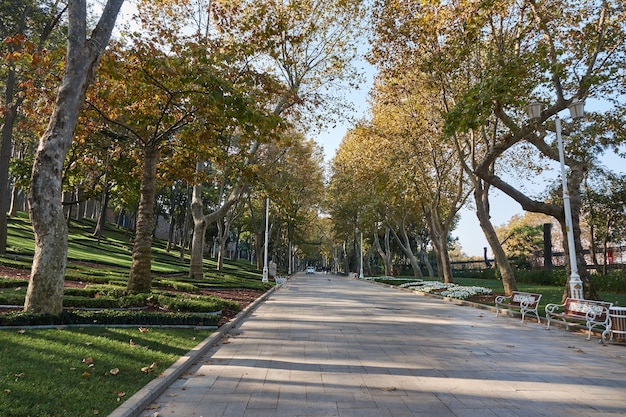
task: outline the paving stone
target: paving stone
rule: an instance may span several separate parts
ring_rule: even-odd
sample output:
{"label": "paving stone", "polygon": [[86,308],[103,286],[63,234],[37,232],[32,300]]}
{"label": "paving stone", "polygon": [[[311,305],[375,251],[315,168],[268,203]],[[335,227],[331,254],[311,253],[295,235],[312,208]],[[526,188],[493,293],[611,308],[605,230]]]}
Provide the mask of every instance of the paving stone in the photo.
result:
{"label": "paving stone", "polygon": [[494,312],[368,282],[322,274],[294,276],[239,323],[227,343],[219,343],[158,397],[150,408],[133,415],[149,417],[157,410],[160,416],[202,417],[299,417],[407,417],[542,417],[601,417],[626,415],[625,345],[601,345],[596,337],[588,342],[585,335],[556,328],[546,331],[544,325],[507,316],[496,317]]}

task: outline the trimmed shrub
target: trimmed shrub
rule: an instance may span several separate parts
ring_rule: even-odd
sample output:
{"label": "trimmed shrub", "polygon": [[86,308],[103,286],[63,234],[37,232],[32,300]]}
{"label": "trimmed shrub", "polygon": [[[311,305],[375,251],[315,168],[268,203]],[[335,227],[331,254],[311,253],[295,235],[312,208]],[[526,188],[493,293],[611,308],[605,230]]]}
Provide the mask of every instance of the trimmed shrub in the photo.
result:
{"label": "trimmed shrub", "polygon": [[95,324],[116,325],[180,325],[203,326],[213,326],[218,324],[222,314],[178,313],[172,313],[133,311],[117,311],[105,310],[103,311],[64,311],[61,315],[57,316],[46,314],[44,315],[26,312],[17,312],[0,315],[0,326],[23,326],[46,325]]}
{"label": "trimmed shrub", "polygon": [[5,278],[0,278],[0,288],[10,288],[23,287],[27,287],[29,282],[21,279]]}
{"label": "trimmed shrub", "polygon": [[239,303],[222,299],[217,297],[207,296],[201,298],[197,297],[171,297],[173,296],[163,294],[158,296],[157,300],[157,304],[163,308],[170,311],[206,312],[217,311],[226,308],[237,311],[241,309]]}

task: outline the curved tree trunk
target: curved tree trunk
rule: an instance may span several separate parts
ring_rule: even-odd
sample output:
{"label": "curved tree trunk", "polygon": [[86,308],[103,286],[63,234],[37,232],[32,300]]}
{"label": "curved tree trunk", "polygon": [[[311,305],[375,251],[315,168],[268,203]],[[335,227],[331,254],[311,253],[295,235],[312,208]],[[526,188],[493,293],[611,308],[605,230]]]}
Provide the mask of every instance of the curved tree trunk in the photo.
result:
{"label": "curved tree trunk", "polygon": [[151,256],[152,236],[154,220],[154,210],[156,191],[156,177],[157,167],[159,160],[159,150],[157,145],[153,144],[145,145],[143,159],[143,166],[140,189],[140,198],[137,217],[135,240],[132,255],[132,261],[127,289],[130,293],[146,293],[150,292],[152,279],[151,270]]}
{"label": "curved tree trunk", "polygon": [[476,207],[476,214],[479,220],[480,226],[493,252],[496,263],[501,275],[505,293],[506,295],[510,295],[512,291],[517,291],[515,276],[513,270],[504,251],[493,226],[490,220],[490,210],[488,194],[489,188],[489,184],[479,180],[475,182],[474,196]]}
{"label": "curved tree trunk", "polygon": [[87,21],[86,0],[72,0],[68,7],[68,45],[65,71],[48,127],[40,140],[33,167],[29,197],[30,206],[29,211],[35,237],[35,252],[24,307],[26,311],[59,315],[62,311],[63,285],[67,254],[67,229],[62,206],[62,180],[63,164],[71,143],[78,118],[79,111],[84,101],[87,87],[93,79],[97,65],[108,42],[123,0],[108,0],[97,26],[93,31],[91,39],[86,39]]}
{"label": "curved tree trunk", "polygon": [[390,228],[386,226],[385,235],[385,251],[381,246],[379,237],[377,233],[374,233],[374,242],[379,255],[383,261],[385,268],[385,276],[392,276],[393,274],[391,263],[391,258],[389,240]]}
{"label": "curved tree trunk", "polygon": [[[189,272],[189,277],[195,279],[200,279],[204,277],[203,266],[204,239],[208,224],[204,219],[204,215],[197,219],[194,215],[194,227],[193,236],[191,244],[190,257],[191,258]],[[194,210],[194,203],[192,203],[192,213]]]}
{"label": "curved tree trunk", "polygon": [[[192,241],[191,255],[189,276],[193,278],[203,278],[203,267],[204,241],[205,233],[208,225],[224,217],[228,211],[241,197],[243,190],[240,186],[232,189],[228,197],[217,210],[204,216],[203,210],[202,195],[201,196],[202,188],[201,183],[193,186],[191,209],[194,225],[194,233]],[[197,162],[196,167],[197,172],[202,169],[202,162]]]}

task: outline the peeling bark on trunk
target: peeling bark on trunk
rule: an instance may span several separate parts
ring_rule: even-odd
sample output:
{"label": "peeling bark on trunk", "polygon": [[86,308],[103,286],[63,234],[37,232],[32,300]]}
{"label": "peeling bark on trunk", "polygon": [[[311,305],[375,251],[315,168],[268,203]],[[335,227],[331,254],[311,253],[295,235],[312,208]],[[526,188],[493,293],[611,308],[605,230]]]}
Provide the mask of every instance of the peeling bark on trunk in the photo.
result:
{"label": "peeling bark on trunk", "polygon": [[72,0],[68,7],[68,45],[65,71],[48,127],[41,138],[36,154],[31,179],[31,186],[28,199],[30,204],[29,213],[35,237],[35,250],[28,289],[23,310],[39,313],[47,313],[57,315],[62,312],[63,286],[67,253],[67,229],[62,206],[62,174],[63,164],[72,140],[80,109],[84,101],[87,87],[93,79],[97,65],[108,43],[117,15],[124,0],[109,0],[98,23],[89,40],[86,35],[86,0]]}
{"label": "peeling bark on trunk", "polygon": [[160,155],[158,146],[154,144],[145,145],[143,159],[143,166],[140,189],[140,198],[137,217],[135,240],[132,253],[132,260],[127,289],[130,293],[149,293],[151,289],[152,278],[151,271],[151,257],[152,237],[154,221],[154,210],[156,191],[156,173]]}

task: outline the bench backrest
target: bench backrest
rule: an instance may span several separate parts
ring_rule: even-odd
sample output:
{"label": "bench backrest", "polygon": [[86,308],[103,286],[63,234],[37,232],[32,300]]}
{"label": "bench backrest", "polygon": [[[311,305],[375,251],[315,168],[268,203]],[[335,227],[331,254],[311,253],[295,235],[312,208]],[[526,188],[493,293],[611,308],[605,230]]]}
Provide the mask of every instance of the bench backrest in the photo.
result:
{"label": "bench backrest", "polygon": [[542,294],[529,293],[513,291],[511,294],[510,305],[520,305],[523,303],[527,306],[533,308],[537,306],[542,296]]}
{"label": "bench backrest", "polygon": [[596,319],[601,321],[606,319],[606,315],[613,304],[611,303],[601,301],[566,298],[565,303],[564,312],[567,314],[585,318],[588,312],[593,311],[598,315]]}

